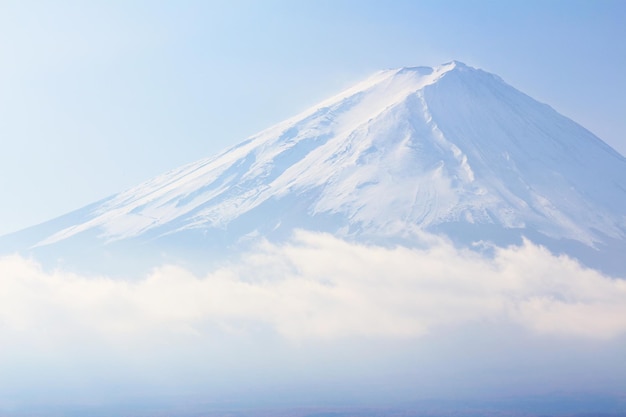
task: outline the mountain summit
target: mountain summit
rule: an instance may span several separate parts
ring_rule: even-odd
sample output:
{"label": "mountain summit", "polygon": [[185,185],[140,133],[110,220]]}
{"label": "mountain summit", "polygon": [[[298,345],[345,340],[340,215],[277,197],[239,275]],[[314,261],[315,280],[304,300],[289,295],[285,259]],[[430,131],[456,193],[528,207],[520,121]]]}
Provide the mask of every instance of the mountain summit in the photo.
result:
{"label": "mountain summit", "polygon": [[443,234],[464,245],[481,239],[507,245],[524,236],[593,264],[598,255],[608,254],[617,269],[625,266],[613,255],[626,246],[626,159],[584,128],[505,83],[500,77],[455,61],[436,67],[414,67],[381,71],[362,82],[296,116],[263,131],[220,154],[178,168],[76,212],[5,238],[36,251],[69,246],[78,241],[82,247],[129,247],[130,242],[157,247],[227,247],[259,236],[271,239],[285,238],[298,228],[329,232],[344,238],[373,243],[415,242],[422,230]]}

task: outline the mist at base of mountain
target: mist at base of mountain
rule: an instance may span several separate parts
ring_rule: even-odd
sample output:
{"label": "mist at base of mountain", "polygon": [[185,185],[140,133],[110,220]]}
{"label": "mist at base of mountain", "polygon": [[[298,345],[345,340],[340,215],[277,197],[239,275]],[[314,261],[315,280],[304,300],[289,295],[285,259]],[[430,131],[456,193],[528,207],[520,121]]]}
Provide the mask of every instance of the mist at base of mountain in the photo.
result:
{"label": "mist at base of mountain", "polygon": [[238,402],[225,403],[204,401],[202,397],[178,399],[162,396],[149,401],[143,400],[127,401],[115,404],[84,406],[34,406],[15,412],[1,414],[8,417],[29,417],[37,415],[44,415],[50,417],[111,417],[115,416],[134,417],[326,417],[626,417],[626,402],[622,397],[579,393],[560,393],[536,396],[496,398],[484,400],[442,400],[432,399],[401,403],[369,406],[357,405],[334,405],[314,404],[313,400],[305,404],[290,406],[279,405],[280,401],[252,401],[247,405],[244,397]]}

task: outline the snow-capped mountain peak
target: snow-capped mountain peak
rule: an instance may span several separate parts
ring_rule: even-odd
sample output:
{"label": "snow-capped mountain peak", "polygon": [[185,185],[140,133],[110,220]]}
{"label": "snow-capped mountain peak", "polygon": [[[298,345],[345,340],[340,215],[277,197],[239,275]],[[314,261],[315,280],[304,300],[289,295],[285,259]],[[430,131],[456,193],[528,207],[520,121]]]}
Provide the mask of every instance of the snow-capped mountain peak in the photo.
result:
{"label": "snow-capped mountain peak", "polygon": [[409,239],[420,230],[443,230],[451,236],[480,226],[538,234],[551,238],[577,241],[591,247],[608,239],[623,240],[626,233],[626,160],[584,128],[505,83],[496,76],[454,61],[437,67],[411,67],[381,71],[350,88],[289,119],[267,129],[220,154],[165,173],[75,214],[76,219],[32,243],[39,247],[53,244],[87,233],[106,243],[132,238],[158,240],[186,231],[196,231],[206,238],[228,234],[230,242],[253,233],[265,235],[304,227],[369,240],[394,238]]}
{"label": "snow-capped mountain peak", "polygon": [[[270,197],[283,195],[293,188],[303,188],[322,185],[334,175],[328,169],[338,168],[339,160],[344,165],[365,161],[360,154],[373,152],[373,142],[368,140],[354,141],[355,134],[362,134],[369,122],[375,120],[426,86],[432,84],[460,64],[453,62],[436,68],[418,67],[382,71],[351,88],[286,121],[266,130],[216,157],[208,158],[167,173],[113,197],[94,212],[95,216],[89,221],[62,230],[39,243],[39,245],[49,244],[94,227],[102,228],[105,239],[118,239],[134,236],[190,214],[188,223],[181,227],[223,227],[231,220],[257,206]],[[329,156],[346,147],[355,148],[351,159],[346,153],[329,165]],[[312,213],[325,210],[329,198],[324,198],[313,208]],[[321,165],[325,170],[313,169],[320,158],[328,161]],[[231,186],[244,192],[233,194]],[[219,200],[221,204],[209,204],[219,196]],[[370,184],[374,182],[372,175],[366,175]],[[228,172],[239,170],[229,177]]]}

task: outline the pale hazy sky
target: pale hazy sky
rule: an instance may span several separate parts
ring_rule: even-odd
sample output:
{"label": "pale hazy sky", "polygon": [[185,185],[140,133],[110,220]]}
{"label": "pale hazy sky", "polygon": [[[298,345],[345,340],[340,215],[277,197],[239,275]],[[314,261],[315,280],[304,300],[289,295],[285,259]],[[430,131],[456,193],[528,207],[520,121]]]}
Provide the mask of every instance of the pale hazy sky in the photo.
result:
{"label": "pale hazy sky", "polygon": [[626,151],[626,83],[623,72],[626,65],[626,1],[336,1],[87,1],[0,1],[0,188],[3,198],[0,208],[0,235],[55,217],[107,196],[178,165],[210,155],[296,113],[380,69],[403,66],[436,65],[455,59],[497,74],[507,82],[585,126],[624,155]]}
{"label": "pale hazy sky", "polygon": [[[130,276],[125,280],[46,269],[33,260],[15,256],[0,257],[0,370],[0,415],[27,406],[34,416],[40,405],[107,405],[141,399],[162,410],[169,400],[188,406],[188,400],[240,404],[385,404],[429,398],[482,399],[578,392],[592,398],[625,398],[626,288],[622,280],[612,279],[526,241],[522,246],[498,249],[488,258],[425,234],[429,249],[385,248],[351,244],[328,235],[300,232],[292,242],[262,245],[241,254],[240,260],[199,275],[176,265],[162,265],[143,277]],[[405,66],[436,65],[455,59],[497,74],[507,82],[587,127],[620,152],[626,155],[626,24],[626,1],[374,1],[352,0],[278,1],[194,1],[120,0],[62,1],[0,0],[0,234],[11,232],[71,211],[177,166],[213,154],[299,112],[380,69]]]}

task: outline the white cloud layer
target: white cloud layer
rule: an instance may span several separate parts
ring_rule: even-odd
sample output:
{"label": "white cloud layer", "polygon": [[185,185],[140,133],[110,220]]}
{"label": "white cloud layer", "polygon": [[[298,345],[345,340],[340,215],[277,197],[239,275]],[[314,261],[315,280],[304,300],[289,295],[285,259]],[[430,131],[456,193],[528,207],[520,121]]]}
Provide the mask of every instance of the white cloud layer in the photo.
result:
{"label": "white cloud layer", "polygon": [[626,281],[605,276],[526,241],[522,246],[495,250],[491,257],[460,249],[434,236],[424,236],[428,249],[388,248],[353,244],[325,234],[298,232],[291,241],[280,245],[265,243],[203,276],[174,265],[161,266],[145,276],[124,279],[80,275],[63,270],[45,271],[36,261],[17,256],[0,257],[0,414],[13,410],[37,410],[37,405],[109,404],[141,398],[156,405],[165,397],[178,404],[207,401],[231,404],[248,401],[319,405],[325,401],[394,402],[434,397],[532,395],[554,391],[622,393],[626,375],[622,358],[626,339]]}
{"label": "white cloud layer", "polygon": [[567,257],[558,257],[527,241],[521,246],[496,250],[492,259],[471,251],[457,249],[447,242],[433,237],[430,249],[386,248],[352,244],[325,234],[298,232],[292,241],[283,245],[265,244],[242,256],[239,263],[226,265],[201,277],[177,266],[161,266],[145,277],[125,280],[79,275],[59,270],[46,273],[35,261],[16,256],[0,258],[0,336],[5,340],[37,340],[50,344],[60,343],[77,333],[112,343],[126,343],[145,334],[186,334],[192,337],[202,336],[207,326],[237,333],[260,327],[272,329],[289,340],[333,340],[357,336],[391,338],[411,338],[426,334],[438,328],[477,323],[512,324],[540,334],[596,339],[610,339],[626,332],[626,281],[607,277],[593,270],[586,269]]}

